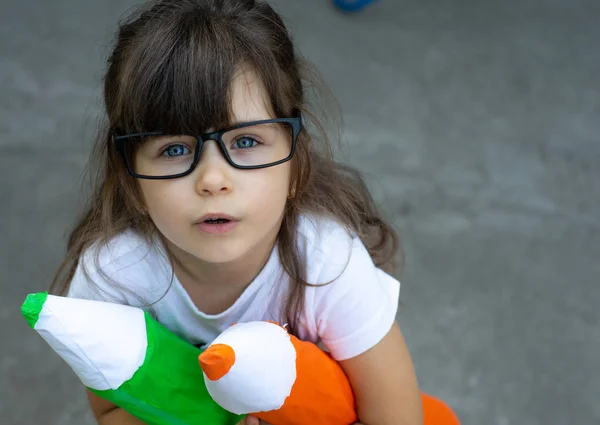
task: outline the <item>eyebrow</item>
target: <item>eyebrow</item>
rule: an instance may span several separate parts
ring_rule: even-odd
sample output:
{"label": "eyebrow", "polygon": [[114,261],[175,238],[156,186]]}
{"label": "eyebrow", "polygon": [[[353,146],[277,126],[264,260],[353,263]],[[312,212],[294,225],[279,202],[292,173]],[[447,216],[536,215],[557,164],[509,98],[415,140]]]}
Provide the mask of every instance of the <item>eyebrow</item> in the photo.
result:
{"label": "eyebrow", "polygon": [[194,138],[197,136],[185,134],[168,134],[158,134],[147,137],[144,141],[144,144],[153,143],[159,143],[165,141],[169,141],[171,140],[175,142],[180,141],[184,138]]}
{"label": "eyebrow", "polygon": [[276,118],[269,116],[261,116],[259,117],[255,116],[251,116],[250,118],[242,120],[238,119],[235,119],[230,122],[229,127],[242,124],[255,122],[258,121],[262,121],[274,119]]}
{"label": "eyebrow", "polygon": [[[275,123],[271,122],[269,123],[261,123],[260,125],[263,127],[271,127],[275,128],[281,125],[281,123]],[[251,124],[255,122],[256,121],[263,121],[261,120],[256,120],[254,121],[249,121],[241,122],[237,124],[233,124],[230,126],[223,129],[226,130],[231,128],[237,125],[242,124]],[[238,129],[244,131],[244,127],[240,128]]]}

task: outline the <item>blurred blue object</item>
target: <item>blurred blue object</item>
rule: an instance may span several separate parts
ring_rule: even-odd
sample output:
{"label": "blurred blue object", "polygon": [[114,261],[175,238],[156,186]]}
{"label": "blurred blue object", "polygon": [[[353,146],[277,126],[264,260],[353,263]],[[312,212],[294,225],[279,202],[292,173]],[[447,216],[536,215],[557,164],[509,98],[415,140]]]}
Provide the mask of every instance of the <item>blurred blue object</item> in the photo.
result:
{"label": "blurred blue object", "polygon": [[332,0],[334,5],[338,8],[344,11],[349,12],[355,12],[359,11],[368,5],[376,1],[377,0]]}

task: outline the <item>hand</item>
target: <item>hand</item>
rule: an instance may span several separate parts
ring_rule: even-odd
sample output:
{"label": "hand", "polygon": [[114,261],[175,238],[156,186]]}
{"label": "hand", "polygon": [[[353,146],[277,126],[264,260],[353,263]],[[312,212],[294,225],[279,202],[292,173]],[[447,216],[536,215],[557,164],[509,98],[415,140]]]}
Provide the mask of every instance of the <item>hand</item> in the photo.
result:
{"label": "hand", "polygon": [[247,415],[237,425],[271,425],[259,419],[255,417],[256,416]]}
{"label": "hand", "polygon": [[[263,421],[262,421],[255,417],[250,415],[248,415],[243,419],[236,425],[271,425],[267,423]],[[356,423],[352,424],[353,425],[364,425],[356,421]]]}

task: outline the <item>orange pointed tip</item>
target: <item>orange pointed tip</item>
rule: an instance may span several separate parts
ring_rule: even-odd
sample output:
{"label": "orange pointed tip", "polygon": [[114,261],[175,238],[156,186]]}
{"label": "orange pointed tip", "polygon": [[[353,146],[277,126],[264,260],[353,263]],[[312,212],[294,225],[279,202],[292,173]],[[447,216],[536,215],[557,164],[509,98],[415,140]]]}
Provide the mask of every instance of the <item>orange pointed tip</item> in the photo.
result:
{"label": "orange pointed tip", "polygon": [[231,346],[224,344],[215,344],[208,347],[199,357],[199,363],[205,375],[212,381],[217,381],[227,374],[235,362],[235,352]]}

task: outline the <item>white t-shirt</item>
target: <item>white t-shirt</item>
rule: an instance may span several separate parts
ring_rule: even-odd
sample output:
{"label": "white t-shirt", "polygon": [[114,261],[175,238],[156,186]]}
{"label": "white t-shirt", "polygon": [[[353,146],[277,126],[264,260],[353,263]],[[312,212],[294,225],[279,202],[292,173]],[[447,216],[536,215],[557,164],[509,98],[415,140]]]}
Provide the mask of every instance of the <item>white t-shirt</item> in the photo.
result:
{"label": "white t-shirt", "polygon": [[[198,310],[175,275],[162,245],[158,242],[150,244],[131,230],[114,238],[108,245],[101,248],[99,257],[96,263],[91,249],[86,252],[75,273],[67,297],[115,302],[144,308],[149,303],[159,322],[194,345],[206,346],[233,323],[262,320],[282,321],[282,308],[290,284],[288,276],[280,264],[277,247],[274,248],[266,265],[232,306],[218,314],[205,314]],[[390,329],[395,320],[401,283],[375,266],[362,242],[333,220],[309,218],[305,216],[300,219],[298,241],[301,254],[306,258],[306,278],[309,283],[332,283],[317,287],[306,287],[304,311],[296,333],[299,338],[318,344],[339,361],[359,355],[374,346]],[[81,269],[84,262],[92,285]]]}

